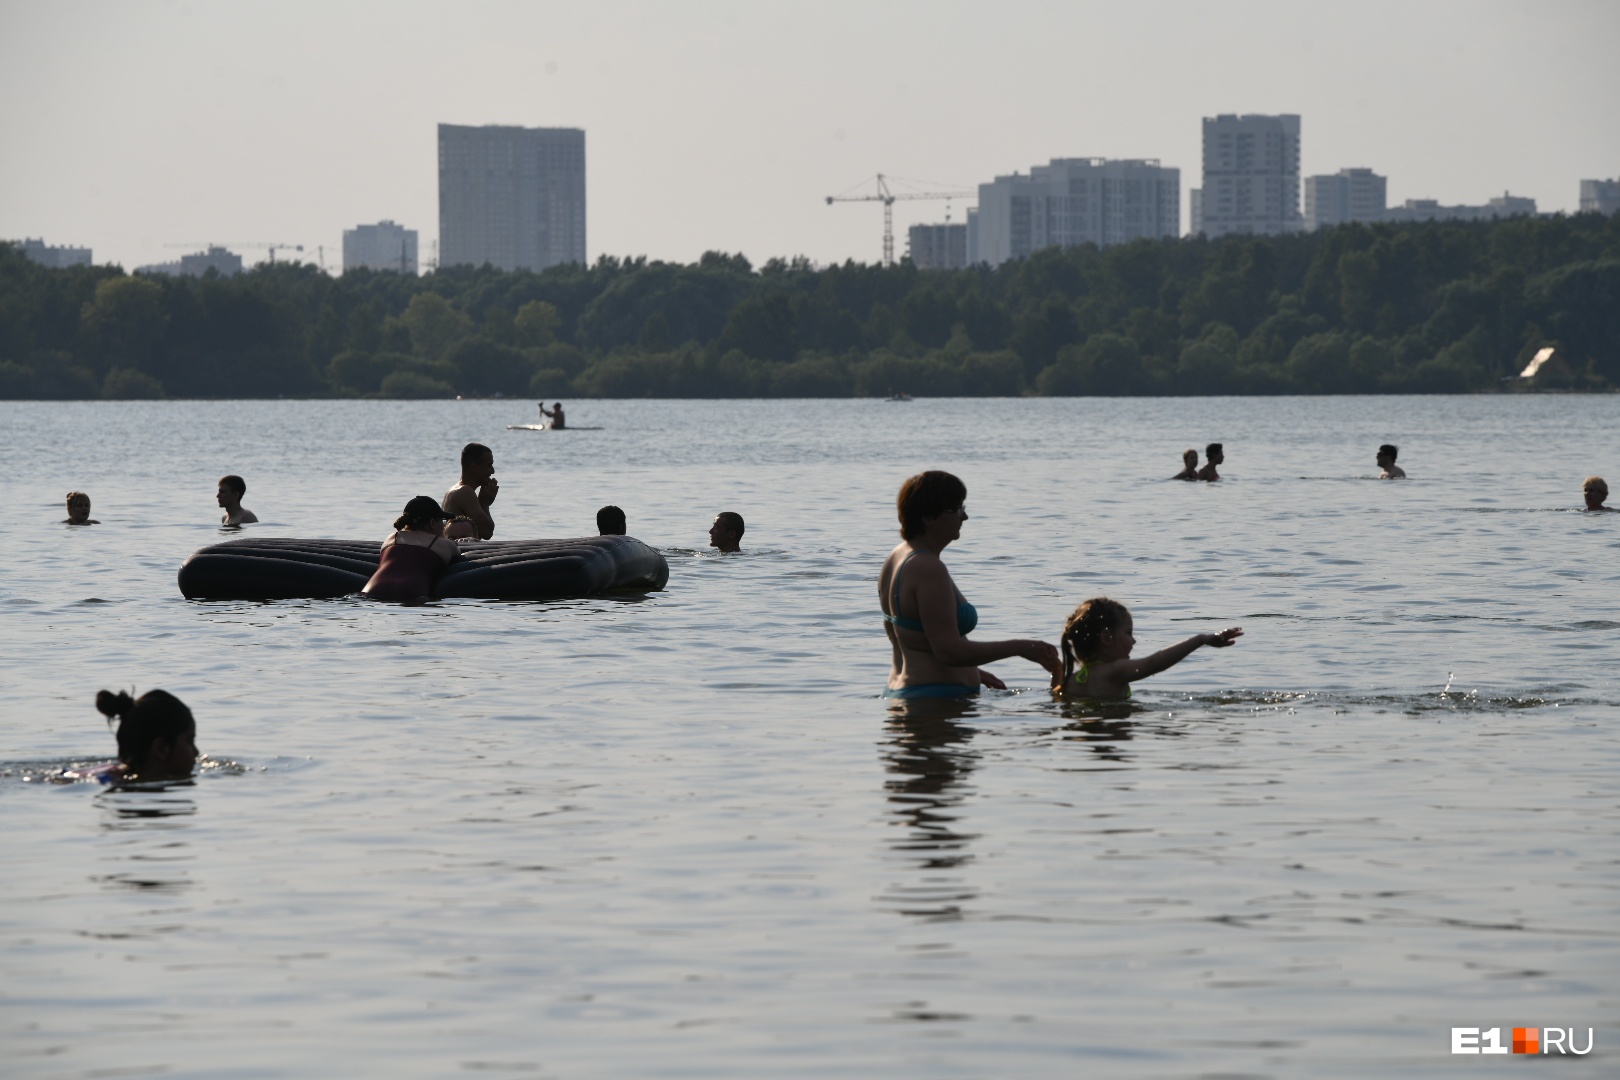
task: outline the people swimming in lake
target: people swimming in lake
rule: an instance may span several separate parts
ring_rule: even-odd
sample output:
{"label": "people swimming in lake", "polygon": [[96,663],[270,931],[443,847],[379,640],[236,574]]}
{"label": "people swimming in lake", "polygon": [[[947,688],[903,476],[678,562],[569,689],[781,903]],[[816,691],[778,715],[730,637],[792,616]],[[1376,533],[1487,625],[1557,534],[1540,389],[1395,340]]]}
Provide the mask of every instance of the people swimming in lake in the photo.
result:
{"label": "people swimming in lake", "polygon": [[1202,646],[1222,648],[1232,645],[1244,632],[1237,626],[1215,633],[1198,634],[1140,660],[1130,657],[1135,644],[1133,620],[1125,606],[1104,596],[1085,601],[1068,617],[1061,636],[1062,664],[1052,690],[1065,696],[1101,699],[1130,697],[1132,684],[1170,668]]}
{"label": "people swimming in lake", "polygon": [[493,538],[494,522],[489,508],[498,495],[499,485],[494,476],[494,458],[492,449],[474,441],[463,448],[460,459],[461,474],[459,481],[446,492],[442,507],[449,517],[466,516],[473,522],[479,539],[487,540]]}
{"label": "people swimming in lake", "polygon": [[77,491],[72,491],[66,494],[66,511],[68,515],[63,524],[74,526],[99,524],[100,522],[89,517],[91,510],[91,500],[87,493]]}
{"label": "people swimming in lake", "polygon": [[725,511],[717,515],[714,519],[709,532],[710,545],[723,553],[735,553],[740,551],[740,542],[745,531],[745,524],[741,515],[735,512]]}
{"label": "people swimming in lake", "polygon": [[419,602],[430,597],[435,579],[459,553],[456,543],[442,536],[443,522],[449,515],[430,496],[416,496],[407,503],[402,514],[394,523],[394,532],[382,542],[379,567],[362,589],[362,593],[372,599],[401,602]]}
{"label": "people swimming in lake", "polygon": [[259,520],[254,513],[241,505],[241,500],[245,496],[246,486],[242,477],[234,474],[230,474],[219,478],[217,492],[217,503],[225,512],[222,518],[222,527],[239,527],[245,524],[255,523]]}
{"label": "people swimming in lake", "polygon": [[1206,465],[1197,471],[1197,479],[1205,481],[1219,481],[1221,478],[1216,467],[1224,463],[1224,451],[1221,443],[1209,443],[1206,448]]}
{"label": "people swimming in lake", "polygon": [[1406,474],[1402,468],[1395,463],[1398,455],[1398,448],[1393,444],[1382,444],[1378,449],[1376,457],[1376,463],[1381,470],[1379,479],[1395,479],[1406,478]]}
{"label": "people swimming in lake", "polygon": [[968,516],[965,509],[966,487],[960,479],[948,472],[930,470],[907,479],[896,497],[902,540],[886,558],[878,582],[879,598],[893,658],[885,697],[905,699],[972,697],[982,686],[1005,690],[1005,682],[980,666],[1016,656],[1042,666],[1055,675],[1061,669],[1056,648],[1049,643],[1028,638],[976,643],[967,636],[977,628],[978,612],[960,593],[941,557],[944,548],[959,538]]}
{"label": "people swimming in lake", "polygon": [[1190,448],[1183,452],[1183,470],[1171,478],[1176,480],[1191,481],[1196,481],[1200,479],[1198,461],[1198,451]]}
{"label": "people swimming in lake", "polygon": [[1586,511],[1597,512],[1612,512],[1618,509],[1603,506],[1609,494],[1609,490],[1605,480],[1601,477],[1593,475],[1586,478],[1583,482],[1582,488]]}
{"label": "people swimming in lake", "polygon": [[196,745],[196,725],[191,711],[177,698],[163,690],[150,690],[136,699],[126,692],[113,693],[103,689],[96,696],[96,708],[110,720],[115,717],[119,720],[115,735],[119,760],[113,767],[95,770],[95,778],[107,783],[182,780],[191,778],[200,755]]}
{"label": "people swimming in lake", "polygon": [[539,404],[539,410],[542,416],[550,419],[550,427],[555,430],[565,430],[566,424],[563,402],[556,402],[551,410],[546,409],[543,400]]}
{"label": "people swimming in lake", "polygon": [[608,505],[599,509],[596,513],[596,523],[599,535],[627,535],[627,519],[624,511],[616,505]]}

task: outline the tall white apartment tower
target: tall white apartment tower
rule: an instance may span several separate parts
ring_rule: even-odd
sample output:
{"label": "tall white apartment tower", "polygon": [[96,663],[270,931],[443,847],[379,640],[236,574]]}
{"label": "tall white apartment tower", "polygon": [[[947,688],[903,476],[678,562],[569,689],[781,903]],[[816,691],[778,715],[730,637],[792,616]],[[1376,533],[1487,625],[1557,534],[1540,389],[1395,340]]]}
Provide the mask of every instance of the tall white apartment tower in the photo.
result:
{"label": "tall white apartment tower", "polygon": [[490,265],[503,270],[525,269],[539,271],[555,265],[586,262],[585,132],[580,129],[485,125],[480,127],[439,124],[439,265]]}
{"label": "tall white apartment tower", "polygon": [[1203,187],[1196,192],[1194,229],[1212,238],[1235,233],[1269,235],[1302,230],[1304,224],[1300,211],[1300,116],[1291,114],[1273,116],[1225,114],[1203,120]]}
{"label": "tall white apartment tower", "polygon": [[1307,177],[1304,182],[1304,224],[1307,231],[1353,222],[1376,222],[1384,219],[1387,203],[1387,179],[1368,168],[1345,168],[1336,174]]}
{"label": "tall white apartment tower", "polygon": [[1141,238],[1176,237],[1179,233],[1180,194],[1179,169],[1161,167],[1157,159],[1123,160],[1068,158],[1033,167],[1027,175],[1002,176],[979,186],[978,205],[968,212],[967,255],[969,263],[995,266],[1048,246],[1074,246],[1089,243],[1104,247]]}

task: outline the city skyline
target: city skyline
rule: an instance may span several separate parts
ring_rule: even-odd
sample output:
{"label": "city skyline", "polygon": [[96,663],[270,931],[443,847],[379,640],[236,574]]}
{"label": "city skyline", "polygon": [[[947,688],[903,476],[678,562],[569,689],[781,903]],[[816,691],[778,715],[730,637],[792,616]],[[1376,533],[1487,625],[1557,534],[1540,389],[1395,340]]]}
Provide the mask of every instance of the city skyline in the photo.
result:
{"label": "city skyline", "polygon": [[[419,231],[425,263],[437,238],[437,124],[584,128],[591,142],[587,259],[607,254],[689,262],[711,249],[830,262],[880,257],[881,208],[825,205],[822,199],[880,171],[964,188],[1054,157],[1154,158],[1182,173],[1181,231],[1190,224],[1187,193],[1199,183],[1201,118],[1225,113],[1302,115],[1301,176],[1365,166],[1388,178],[1389,203],[1481,204],[1505,191],[1535,199],[1542,212],[1576,211],[1580,180],[1620,176],[1620,130],[1604,115],[1620,84],[1606,53],[1620,34],[1620,10],[1599,3],[1367,4],[1348,27],[1331,15],[1268,2],[1217,11],[1179,5],[1010,9],[991,24],[966,5],[828,5],[813,12],[715,3],[701,17],[641,3],[546,9],[497,4],[461,8],[368,4],[205,7],[151,2],[102,7],[14,2],[0,11],[0,133],[18,166],[0,177],[0,235],[94,249],[96,261],[132,266],[173,258],[172,242],[212,238],[320,246],[335,270],[345,229],[387,218]],[[896,232],[940,218],[939,206],[897,206]],[[1117,42],[1077,64],[1071,45],[1080,40]],[[1044,34],[1033,42],[1015,28],[1039,10]]]}

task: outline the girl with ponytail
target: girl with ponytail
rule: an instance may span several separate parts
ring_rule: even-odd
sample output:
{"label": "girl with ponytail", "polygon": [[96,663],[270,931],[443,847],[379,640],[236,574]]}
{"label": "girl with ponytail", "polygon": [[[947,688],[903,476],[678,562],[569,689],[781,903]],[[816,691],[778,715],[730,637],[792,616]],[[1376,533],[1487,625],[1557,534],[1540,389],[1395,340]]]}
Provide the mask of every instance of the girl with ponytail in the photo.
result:
{"label": "girl with ponytail", "polygon": [[1123,604],[1103,596],[1083,602],[1067,619],[1061,638],[1062,674],[1053,684],[1053,691],[1067,697],[1100,698],[1127,698],[1132,694],[1130,684],[1170,668],[1204,645],[1224,649],[1244,633],[1238,626],[1217,633],[1196,635],[1143,659],[1132,659],[1130,655],[1135,643],[1133,621]]}
{"label": "girl with ponytail", "polygon": [[184,779],[192,776],[199,754],[195,744],[196,726],[191,711],[178,699],[164,690],[150,690],[136,699],[128,693],[103,690],[96,695],[96,707],[110,720],[116,716],[119,722],[116,732],[119,763],[99,777],[108,783],[126,780],[148,781]]}

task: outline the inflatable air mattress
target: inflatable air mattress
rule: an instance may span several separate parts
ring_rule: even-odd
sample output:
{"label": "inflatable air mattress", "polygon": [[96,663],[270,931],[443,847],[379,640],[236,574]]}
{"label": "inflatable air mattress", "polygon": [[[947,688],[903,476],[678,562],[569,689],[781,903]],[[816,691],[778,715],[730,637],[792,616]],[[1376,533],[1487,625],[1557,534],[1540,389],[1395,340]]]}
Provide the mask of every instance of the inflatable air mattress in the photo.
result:
{"label": "inflatable air mattress", "polygon": [[[661,590],[668,581],[668,564],[661,554],[636,539],[624,536],[600,536],[575,539],[479,542],[461,545],[461,554],[443,572],[436,583],[435,596],[506,600],[536,600],[580,597],[612,589]],[[381,542],[269,538],[233,540],[203,548],[191,555],[179,569],[179,589],[189,599],[239,599],[258,600],[337,597],[358,593],[378,567]]]}

